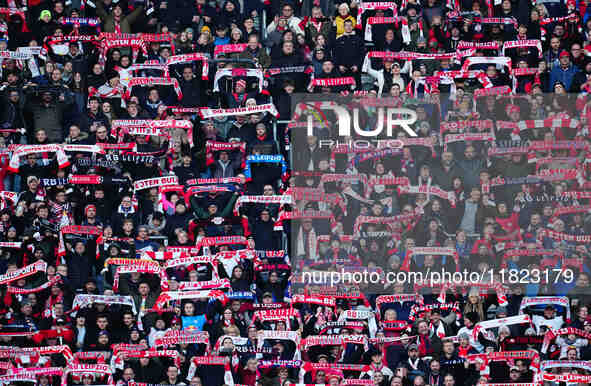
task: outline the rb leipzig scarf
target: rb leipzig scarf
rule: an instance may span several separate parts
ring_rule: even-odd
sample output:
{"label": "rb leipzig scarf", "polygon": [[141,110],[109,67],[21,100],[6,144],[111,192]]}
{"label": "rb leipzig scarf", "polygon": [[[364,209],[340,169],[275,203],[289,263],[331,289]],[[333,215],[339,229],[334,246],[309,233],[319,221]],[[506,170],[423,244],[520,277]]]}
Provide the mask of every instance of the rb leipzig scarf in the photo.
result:
{"label": "rb leipzig scarf", "polygon": [[558,305],[564,307],[567,312],[566,317],[567,321],[570,321],[570,313],[569,298],[565,296],[538,296],[536,297],[524,297],[521,302],[519,312],[519,314],[524,314],[524,309],[533,305],[544,305],[551,304]]}
{"label": "rb leipzig scarf", "polygon": [[235,53],[239,53],[244,51],[248,46],[246,43],[242,43],[238,44],[233,44],[217,45],[214,50],[214,57],[216,57],[221,54]]}
{"label": "rb leipzig scarf", "polygon": [[541,350],[542,353],[546,353],[550,344],[557,336],[564,335],[568,335],[572,334],[583,338],[589,340],[591,339],[591,334],[579,329],[574,328],[570,327],[565,327],[567,328],[562,328],[557,330],[553,330],[549,329],[544,336],[544,338]]}
{"label": "rb leipzig scarf", "polygon": [[78,310],[94,303],[107,304],[107,305],[114,304],[129,306],[131,307],[134,314],[138,314],[132,296],[108,295],[98,295],[78,294],[74,299],[71,312],[74,314]]}
{"label": "rb leipzig scarf", "polygon": [[505,50],[508,49],[521,48],[536,47],[538,52],[538,57],[541,58],[543,54],[541,41],[537,39],[532,39],[528,40],[522,40],[508,41],[504,42],[503,47],[501,52],[501,56],[505,56]]}
{"label": "rb leipzig scarf", "polygon": [[166,64],[167,66],[196,61],[202,61],[202,80],[208,80],[209,68],[208,60],[208,56],[202,53],[187,53],[189,54],[175,55],[168,58]]}
{"label": "rb leipzig scarf", "polygon": [[168,330],[163,337],[155,340],[155,346],[158,347],[165,346],[163,347],[181,344],[205,344],[209,347],[209,334],[205,331],[198,331],[176,330]]}
{"label": "rb leipzig scarf", "polygon": [[153,308],[152,307],[152,311],[157,312],[166,310],[164,308],[166,303],[172,300],[195,299],[209,299],[209,301],[215,300],[219,300],[222,304],[226,304],[228,300],[227,296],[223,291],[219,290],[204,290],[202,291],[166,291],[161,293],[157,299]]}
{"label": "rb leipzig scarf", "polygon": [[274,204],[278,204],[282,206],[286,204],[293,204],[292,195],[285,195],[263,196],[258,195],[256,196],[240,196],[236,201],[234,209],[234,215],[238,217],[240,207],[245,203],[251,203]]}
{"label": "rb leipzig scarf", "polygon": [[470,66],[476,64],[493,64],[508,67],[509,74],[512,69],[511,58],[507,57],[468,57],[464,62],[462,66],[462,71],[468,71]]}
{"label": "rb leipzig scarf", "polygon": [[128,87],[123,95],[124,99],[129,99],[131,96],[131,91],[134,86],[139,86],[143,87],[148,86],[160,86],[167,85],[173,87],[177,95],[178,100],[182,100],[183,96],[182,92],[177,79],[170,77],[134,77],[129,80]]}
{"label": "rb leipzig scarf", "polygon": [[246,160],[246,167],[244,171],[244,174],[247,181],[252,180],[251,163],[263,163],[280,164],[282,169],[282,176],[286,176],[287,170],[287,163],[282,155],[249,155]]}
{"label": "rb leipzig scarf", "polygon": [[407,19],[404,17],[393,16],[395,17],[371,17],[367,19],[365,31],[365,41],[372,41],[372,25],[377,24],[395,24],[397,28],[400,22],[402,26],[401,31],[404,44],[408,44],[411,40],[411,37]]}
{"label": "rb leipzig scarf", "polygon": [[63,149],[61,145],[55,144],[48,145],[21,145],[17,146],[14,150],[7,169],[8,170],[14,173],[18,173],[19,165],[20,161],[20,157],[31,154],[35,154],[51,152],[55,152],[57,156],[57,161],[60,169],[64,168],[70,165],[68,158]]}

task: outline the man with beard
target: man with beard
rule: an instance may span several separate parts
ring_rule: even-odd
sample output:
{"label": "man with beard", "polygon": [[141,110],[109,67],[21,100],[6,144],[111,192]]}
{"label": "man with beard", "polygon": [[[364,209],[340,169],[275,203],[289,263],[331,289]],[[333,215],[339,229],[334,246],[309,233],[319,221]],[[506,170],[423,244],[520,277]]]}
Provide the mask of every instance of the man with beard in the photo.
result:
{"label": "man with beard", "polygon": [[441,163],[438,168],[433,170],[433,175],[435,184],[439,185],[440,188],[446,191],[449,191],[453,189],[453,180],[457,177],[462,177],[465,173],[461,167],[454,161],[454,156],[452,152],[448,151],[442,154]]}

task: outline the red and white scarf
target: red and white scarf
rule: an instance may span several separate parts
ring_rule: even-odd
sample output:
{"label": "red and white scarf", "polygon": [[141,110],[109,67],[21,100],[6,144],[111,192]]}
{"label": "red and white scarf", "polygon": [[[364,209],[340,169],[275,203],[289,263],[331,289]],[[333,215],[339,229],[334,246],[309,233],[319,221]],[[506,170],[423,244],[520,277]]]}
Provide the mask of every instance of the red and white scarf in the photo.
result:
{"label": "red and white scarf", "polygon": [[565,308],[566,312],[566,317],[567,321],[570,321],[570,307],[569,298],[565,296],[560,297],[558,296],[538,296],[536,297],[524,297],[521,302],[519,312],[519,314],[523,314],[525,308],[534,305],[540,305],[553,304],[561,306]]}
{"label": "red and white scarf", "polygon": [[279,113],[273,103],[268,103],[270,104],[266,104],[248,107],[243,107],[223,109],[213,109],[208,107],[200,109],[199,114],[202,119],[206,119],[218,117],[241,115],[258,114],[258,113],[267,112],[275,117],[279,117]]}
{"label": "red and white scarf", "polygon": [[51,152],[56,152],[58,165],[60,169],[64,168],[70,165],[68,158],[63,149],[62,145],[56,144],[51,144],[49,145],[18,145],[9,150],[13,151],[7,170],[17,173],[20,165],[20,157],[31,154],[35,154]]}
{"label": "red and white scarf", "polygon": [[392,16],[394,17],[371,17],[367,19],[365,30],[365,41],[372,41],[372,24],[395,24],[397,28],[400,22],[402,26],[401,31],[404,44],[410,43],[411,39],[410,31],[406,17]]}
{"label": "red and white scarf", "polygon": [[511,89],[509,86],[503,85],[505,86],[499,86],[480,89],[475,90],[474,93],[474,98],[484,97],[491,96],[507,95],[511,93]]}
{"label": "red and white scarf", "polygon": [[231,284],[228,278],[223,279],[217,279],[205,281],[191,282],[179,282],[179,286],[178,289],[182,291],[205,290],[220,290],[231,289]]}
{"label": "red and white scarf", "polygon": [[493,64],[508,67],[509,74],[512,69],[511,58],[507,57],[467,57],[462,66],[462,71],[468,71],[470,66],[476,64]]}
{"label": "red and white scarf", "polygon": [[266,196],[256,195],[252,196],[248,195],[246,196],[241,196],[236,200],[234,210],[234,215],[238,217],[240,207],[245,203],[253,203],[274,204],[278,204],[282,206],[286,204],[293,204],[292,195],[280,195]]}
{"label": "red and white scarf", "polygon": [[421,217],[421,213],[412,213],[408,214],[403,214],[401,215],[384,217],[380,216],[358,216],[356,219],[353,230],[355,234],[359,233],[363,224],[384,224],[393,227],[398,225],[402,222],[411,222],[411,224],[417,221]]}
{"label": "red and white scarf", "polygon": [[291,304],[312,304],[330,307],[336,307],[336,300],[333,296],[317,295],[312,295],[296,294],[292,296]]}
{"label": "red and white scarf", "polygon": [[155,187],[170,185],[178,185],[178,178],[175,174],[171,176],[168,176],[152,178],[148,179],[140,180],[134,182],[134,191],[138,191]]}
{"label": "red and white scarf", "polygon": [[508,41],[504,42],[503,47],[501,52],[501,56],[505,56],[505,49],[521,48],[536,47],[538,52],[538,57],[541,58],[543,54],[542,45],[541,41],[537,39],[531,39],[529,40],[522,40]]}
{"label": "red and white scarf", "polygon": [[544,336],[544,340],[541,349],[541,353],[546,353],[548,349],[550,344],[557,336],[564,335],[570,335],[572,334],[583,338],[589,340],[591,339],[591,334],[579,329],[574,328],[570,327],[568,327],[555,330],[549,329]]}
{"label": "red and white scarf", "polygon": [[517,359],[525,359],[530,360],[530,369],[537,374],[540,370],[540,358],[538,353],[533,350],[525,350],[521,351],[505,351],[482,354],[473,354],[467,355],[466,360],[470,363],[474,363],[478,365],[477,369],[480,371],[481,375],[486,375],[487,377],[490,373],[489,363],[495,361],[506,361],[510,363]]}
{"label": "red and white scarf", "polygon": [[164,311],[164,307],[166,303],[172,300],[195,299],[215,299],[220,301],[224,304],[227,303],[228,299],[226,295],[223,291],[219,290],[204,290],[200,291],[165,291],[160,294],[151,310],[155,312]]}
{"label": "red and white scarf", "polygon": [[481,83],[484,88],[490,88],[494,86],[484,71],[480,70],[465,70],[461,70],[447,71],[438,71],[434,77],[457,79],[467,78],[472,79],[477,79]]}
{"label": "red and white scarf", "polygon": [[119,278],[121,274],[135,273],[136,272],[141,273],[158,275],[160,278],[160,285],[163,290],[168,290],[169,286],[168,282],[168,278],[165,270],[160,267],[157,262],[152,262],[156,264],[146,264],[144,260],[137,259],[137,261],[143,263],[124,265],[117,267],[114,277],[113,291],[118,292]]}
{"label": "red and white scarf", "polygon": [[221,54],[234,53],[239,53],[244,51],[248,46],[249,45],[245,43],[241,43],[239,44],[233,44],[217,45],[214,49],[214,57],[216,57]]}
{"label": "red and white scarf", "polygon": [[7,286],[7,292],[13,294],[18,294],[23,295],[40,292],[46,289],[51,287],[56,284],[62,281],[61,276],[57,275],[52,278],[52,279],[41,285],[35,288],[27,289],[17,287]]}
{"label": "red and white scarf", "polygon": [[492,41],[494,42],[481,42],[463,41],[459,41],[456,49],[459,50],[469,49],[486,50],[498,50],[499,46],[498,42]]}
{"label": "red and white scarf", "polygon": [[[147,55],[147,45],[145,40],[141,36],[132,34],[123,34],[119,32],[117,33],[102,33],[101,36],[102,37],[100,50],[101,54],[99,60],[103,64],[106,60],[106,55],[110,49],[122,47],[131,47],[132,51],[133,61],[135,62],[140,51],[145,55]],[[116,29],[119,24],[116,22]]]}
{"label": "red and white scarf", "polygon": [[565,241],[577,243],[591,243],[591,235],[573,235],[565,233],[559,232],[554,231],[549,229],[542,229],[538,235],[538,239],[542,239],[546,237],[559,241]]}
{"label": "red and white scarf", "polygon": [[0,284],[7,284],[13,281],[22,279],[30,276],[35,274],[39,272],[46,272],[47,267],[47,263],[43,260],[39,260],[34,263],[13,271],[8,272],[0,276]]}
{"label": "red and white scarf", "polygon": [[214,80],[214,85],[213,92],[219,92],[219,80],[224,77],[229,77],[235,79],[241,77],[256,77],[258,80],[259,92],[263,92],[264,80],[264,75],[262,69],[254,69],[234,68],[230,69],[226,68],[224,69],[220,69],[216,72]]}
{"label": "red and white scarf", "polygon": [[64,372],[62,376],[61,386],[67,386],[68,382],[68,375],[74,373],[88,373],[99,374],[102,376],[109,376],[107,381],[109,384],[113,384],[112,370],[110,365],[104,364],[89,364],[69,363]]}
{"label": "red and white scarf", "polygon": [[531,325],[531,320],[529,315],[517,315],[511,317],[495,319],[478,322],[474,327],[472,331],[472,336],[474,340],[478,340],[478,334],[481,333],[489,340],[495,341],[495,336],[490,332],[486,329],[497,328],[503,326],[515,325],[520,324],[525,324],[527,323]]}
{"label": "red and white scarf", "polygon": [[151,349],[147,350],[130,351],[120,350],[117,354],[113,356],[112,364],[115,369],[123,370],[124,366],[124,355],[126,359],[151,358],[164,357],[173,359],[174,362],[177,367],[180,367],[180,353],[176,350],[160,350]]}
{"label": "red and white scarf", "polygon": [[0,242],[0,248],[9,248],[20,249],[22,245],[22,242]]}
{"label": "red and white scarf", "polygon": [[202,61],[202,80],[208,80],[209,68],[208,59],[208,55],[201,53],[189,53],[187,54],[177,55],[169,57],[166,62],[166,66],[174,65],[182,63],[197,61]]}
{"label": "red and white scarf", "polygon": [[180,87],[177,79],[172,77],[134,77],[129,80],[127,88],[123,96],[124,99],[129,99],[131,96],[132,88],[135,86],[145,87],[146,86],[157,86],[168,85],[173,87],[177,95],[178,100],[182,100],[183,96],[182,91]]}
{"label": "red and white scarf", "polygon": [[464,133],[460,134],[449,134],[445,137],[444,146],[444,151],[447,151],[447,144],[451,143],[463,141],[494,141],[495,137],[493,133]]}
{"label": "red and white scarf", "polygon": [[163,337],[155,340],[155,347],[168,346],[172,346],[180,344],[205,344],[209,348],[209,334],[205,331],[172,330],[170,330],[165,333]]}
{"label": "red and white scarf", "polygon": [[358,5],[358,10],[356,22],[356,28],[361,29],[362,27],[362,17],[363,13],[367,10],[392,10],[394,15],[397,15],[398,4],[394,2],[359,2]]}
{"label": "red and white scarf", "polygon": [[451,206],[455,208],[456,199],[454,191],[445,191],[438,187],[432,186],[412,186],[398,186],[398,194],[420,194],[422,193],[428,196],[432,195],[449,201]]}
{"label": "red and white scarf", "polygon": [[137,314],[135,304],[131,296],[111,295],[100,295],[78,294],[74,299],[71,312],[74,314],[80,309],[95,303],[105,304],[109,305],[114,304],[129,306],[131,307],[134,314]]}
{"label": "red and white scarf", "polygon": [[224,366],[224,383],[229,386],[235,386],[231,370],[230,362],[226,361],[227,357],[219,356],[196,356],[191,359],[191,363],[188,372],[187,379],[192,379],[195,375],[197,371],[197,366]]}
{"label": "red and white scarf", "polygon": [[288,308],[286,309],[277,309],[259,310],[254,312],[252,323],[254,323],[257,321],[265,322],[274,321],[285,321],[289,326],[289,320],[292,318],[299,318],[300,314],[298,310],[293,308]]}
{"label": "red and white scarf", "polygon": [[440,130],[442,135],[447,131],[455,133],[463,131],[469,128],[474,128],[480,131],[488,129],[489,130],[493,128],[493,120],[469,120],[467,121],[453,121],[449,122],[447,121],[441,122]]}

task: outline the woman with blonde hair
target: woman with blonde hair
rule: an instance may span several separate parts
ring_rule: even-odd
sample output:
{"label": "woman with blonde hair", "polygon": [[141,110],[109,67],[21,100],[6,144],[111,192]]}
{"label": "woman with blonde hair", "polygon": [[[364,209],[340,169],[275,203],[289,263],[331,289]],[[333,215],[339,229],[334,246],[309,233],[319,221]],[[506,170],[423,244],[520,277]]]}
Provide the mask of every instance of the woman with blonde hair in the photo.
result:
{"label": "woman with blonde hair", "polygon": [[484,305],[483,307],[484,302],[477,288],[471,288],[469,292],[467,302],[464,307],[463,314],[465,315],[470,312],[474,312],[478,314],[480,320],[484,320]]}
{"label": "woman with blonde hair", "polygon": [[336,27],[336,36],[337,38],[342,35],[345,31],[344,30],[344,24],[346,20],[351,20],[354,29],[356,25],[356,19],[350,15],[350,8],[346,3],[342,3],[338,8],[338,13],[332,25]]}

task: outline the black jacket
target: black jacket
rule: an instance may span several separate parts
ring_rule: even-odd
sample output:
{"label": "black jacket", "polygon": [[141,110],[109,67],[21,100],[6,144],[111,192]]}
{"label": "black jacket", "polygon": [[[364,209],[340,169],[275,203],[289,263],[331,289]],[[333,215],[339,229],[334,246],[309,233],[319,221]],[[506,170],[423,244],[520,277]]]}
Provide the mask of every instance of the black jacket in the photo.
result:
{"label": "black jacket", "polygon": [[364,44],[362,38],[354,34],[346,35],[344,34],[335,40],[335,48],[334,50],[335,56],[334,60],[336,65],[342,65],[346,67],[357,66],[360,71],[365,53]]}

